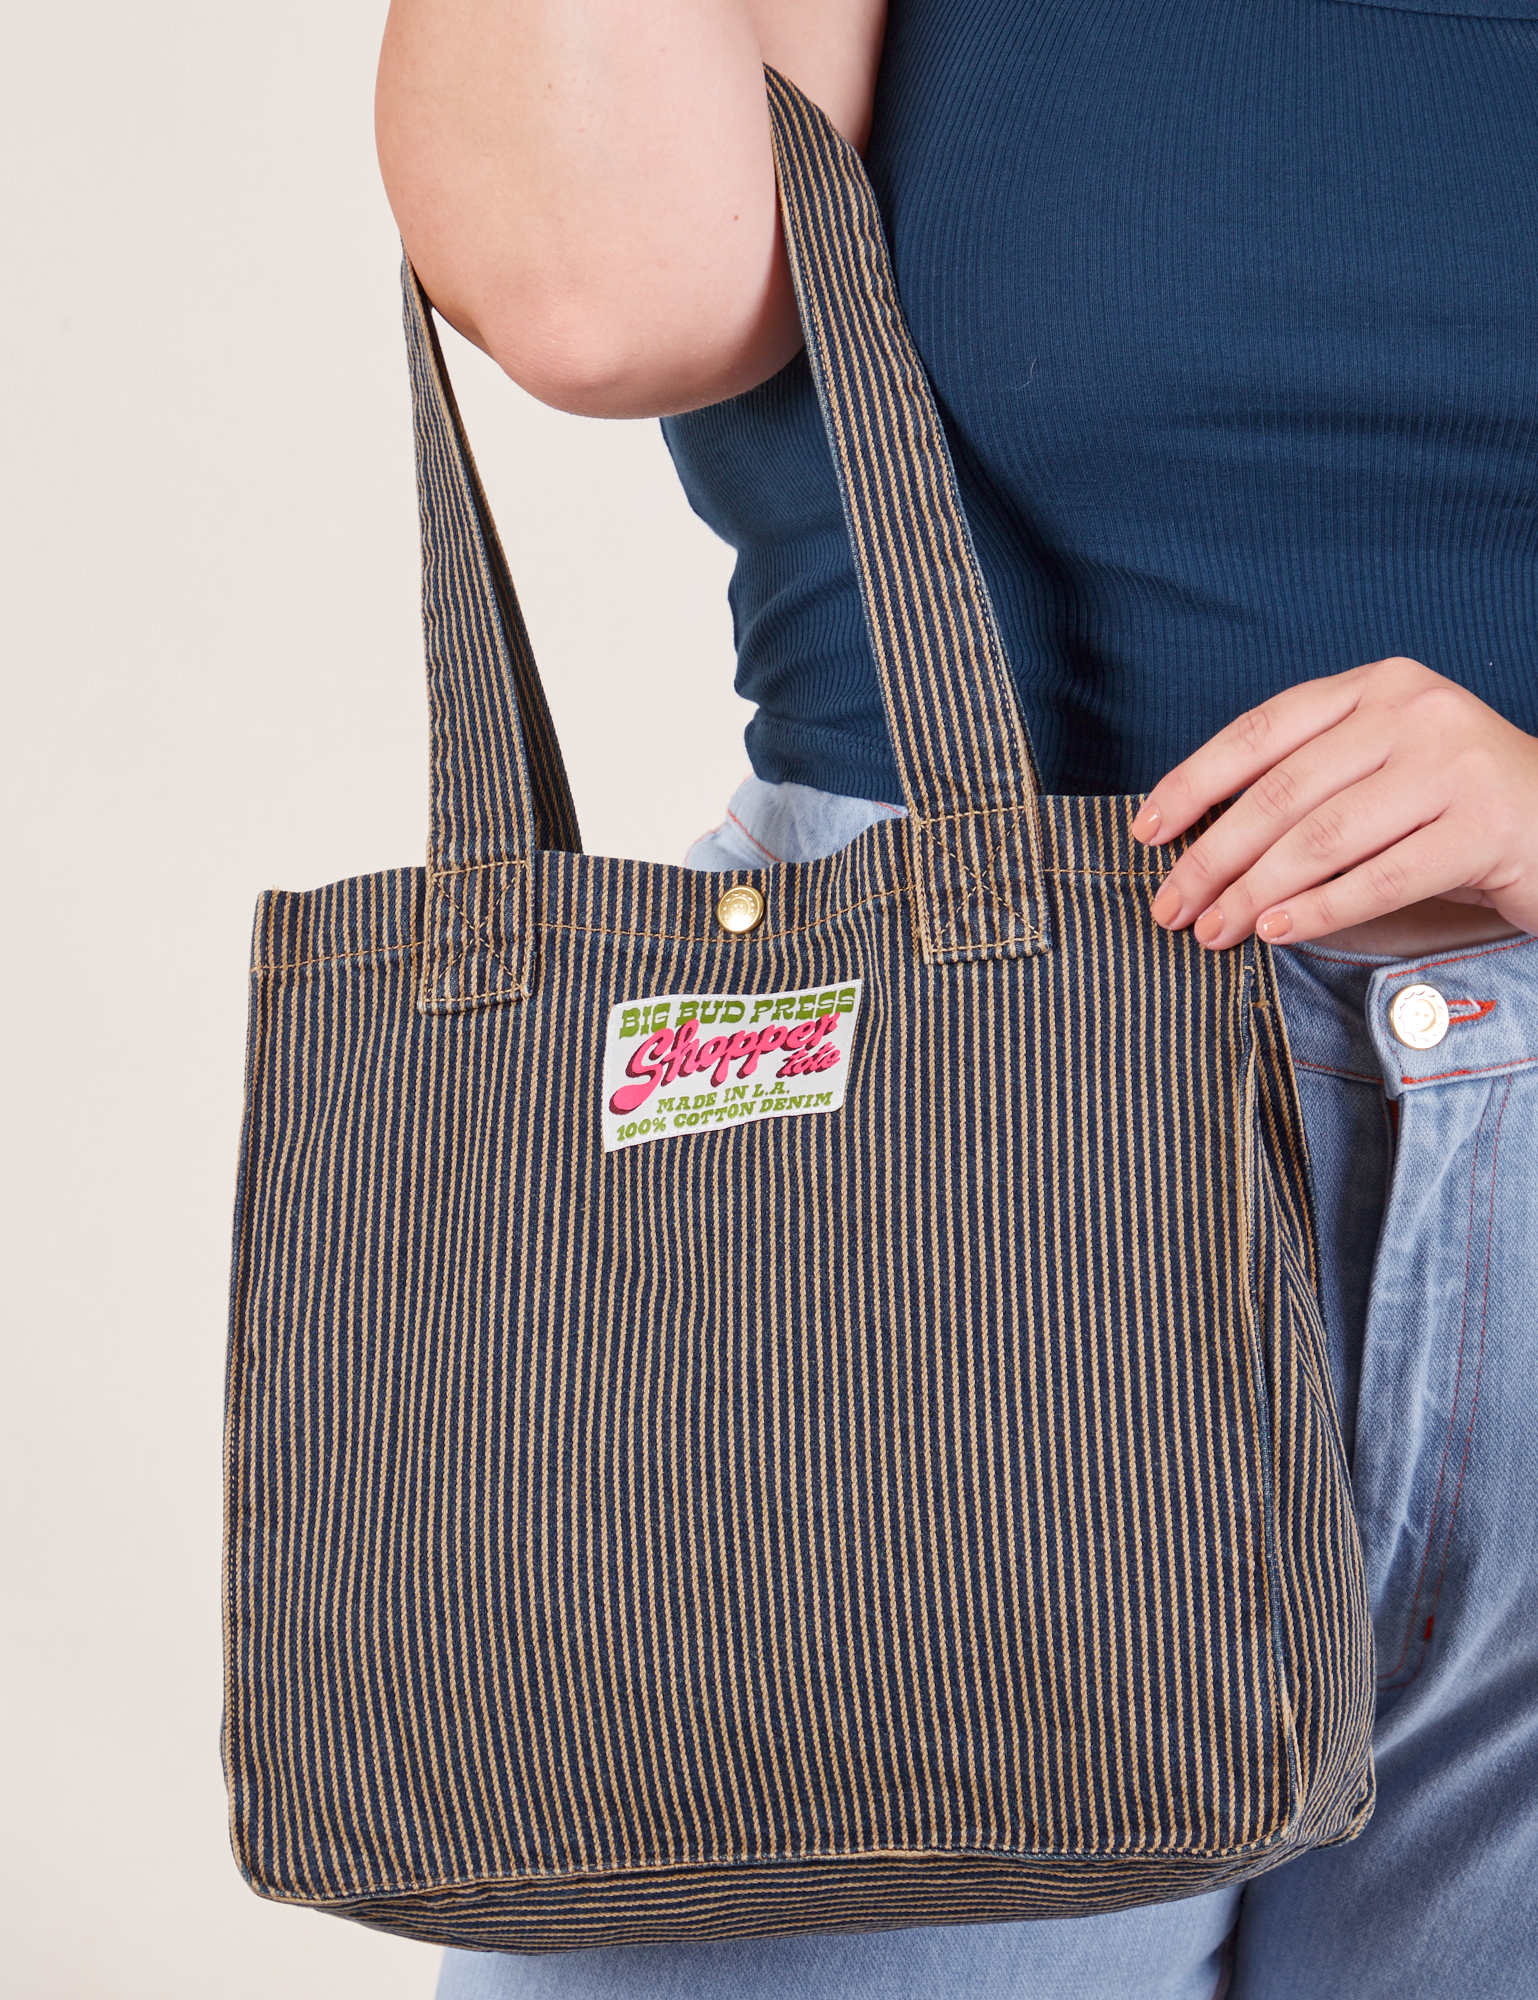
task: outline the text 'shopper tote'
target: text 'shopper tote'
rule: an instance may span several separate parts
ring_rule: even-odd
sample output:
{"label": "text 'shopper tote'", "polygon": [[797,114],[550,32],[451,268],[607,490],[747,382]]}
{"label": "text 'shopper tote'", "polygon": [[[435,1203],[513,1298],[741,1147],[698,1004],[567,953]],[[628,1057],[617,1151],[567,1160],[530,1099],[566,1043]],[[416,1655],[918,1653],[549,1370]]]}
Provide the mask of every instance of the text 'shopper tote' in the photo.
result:
{"label": "text 'shopper tote'", "polygon": [[1133,800],[1042,796],[925,377],[901,321],[874,200],[857,157],[792,85],[768,74],[786,233],[908,809],[826,860],[724,876],[583,855],[546,704],[418,284],[404,284],[417,433],[432,738],[430,862],[259,902],[235,1230],[227,1426],[227,1772],[236,1856],[256,1891],[446,1945],[517,1950],[1100,1913],[1203,1891],[1358,1831],[1370,1808],[1371,1646],[1362,1568],[1323,1343],[1301,1125],[1267,949],[1210,955],[1148,914],[1159,857],[1129,838]]}

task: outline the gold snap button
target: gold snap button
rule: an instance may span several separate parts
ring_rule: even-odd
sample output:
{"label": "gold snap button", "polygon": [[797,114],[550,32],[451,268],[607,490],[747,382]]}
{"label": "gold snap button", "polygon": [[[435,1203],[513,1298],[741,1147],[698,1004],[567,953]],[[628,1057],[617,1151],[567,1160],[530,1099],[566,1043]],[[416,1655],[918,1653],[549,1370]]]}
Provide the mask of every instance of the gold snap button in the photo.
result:
{"label": "gold snap button", "polygon": [[738,885],[725,891],[717,903],[716,916],[722,928],[731,934],[745,934],[754,930],[763,918],[765,907],[764,898],[758,890],[748,885]]}
{"label": "gold snap button", "polygon": [[1450,1017],[1446,1001],[1438,990],[1427,984],[1414,984],[1401,989],[1394,995],[1389,1007],[1389,1022],[1394,1035],[1402,1044],[1417,1050],[1431,1049],[1441,1043],[1449,1029]]}

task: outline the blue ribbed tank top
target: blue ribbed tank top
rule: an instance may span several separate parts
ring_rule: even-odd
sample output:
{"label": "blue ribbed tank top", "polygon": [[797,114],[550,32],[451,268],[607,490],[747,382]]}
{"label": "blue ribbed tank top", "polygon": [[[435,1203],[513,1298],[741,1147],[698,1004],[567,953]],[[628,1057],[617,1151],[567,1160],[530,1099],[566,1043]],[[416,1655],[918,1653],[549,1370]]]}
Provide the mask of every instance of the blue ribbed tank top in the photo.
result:
{"label": "blue ribbed tank top", "polygon": [[[892,0],[868,158],[909,323],[935,390],[1047,791],[1139,793],[1242,709],[1289,684],[1399,652],[1459,681],[1520,727],[1538,734],[1538,0],[1471,0],[1463,6],[1335,0]],[[693,506],[738,552],[731,589],[741,693],[758,706],[746,740],[758,776],[895,801],[898,784],[814,391],[803,356],[758,390],[663,425]]]}

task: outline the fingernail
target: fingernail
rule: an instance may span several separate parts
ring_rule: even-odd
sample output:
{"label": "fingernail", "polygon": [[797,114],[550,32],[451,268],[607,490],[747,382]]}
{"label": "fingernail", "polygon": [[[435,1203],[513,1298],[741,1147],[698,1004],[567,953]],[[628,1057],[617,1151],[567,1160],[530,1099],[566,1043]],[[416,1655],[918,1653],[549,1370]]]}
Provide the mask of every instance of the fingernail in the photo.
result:
{"label": "fingernail", "polygon": [[1172,882],[1167,880],[1161,887],[1152,903],[1152,912],[1156,921],[1165,925],[1173,923],[1178,917],[1181,905],[1179,891]]}
{"label": "fingernail", "polygon": [[1194,928],[1198,941],[1205,946],[1214,943],[1223,930],[1224,921],[1220,906],[1215,906],[1203,914],[1197,921]]}
{"label": "fingernail", "polygon": [[1257,924],[1257,933],[1264,941],[1271,942],[1287,935],[1292,926],[1292,921],[1289,912],[1284,909],[1268,913]]}
{"label": "fingernail", "polygon": [[1149,841],[1157,834],[1160,824],[1160,814],[1158,809],[1151,801],[1145,803],[1132,823],[1131,830],[1133,836],[1141,841]]}

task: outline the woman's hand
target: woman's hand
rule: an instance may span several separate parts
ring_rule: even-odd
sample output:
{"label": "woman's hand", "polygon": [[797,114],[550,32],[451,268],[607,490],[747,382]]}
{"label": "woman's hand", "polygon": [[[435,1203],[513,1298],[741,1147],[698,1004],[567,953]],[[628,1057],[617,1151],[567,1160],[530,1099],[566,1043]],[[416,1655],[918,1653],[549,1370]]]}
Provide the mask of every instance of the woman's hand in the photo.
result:
{"label": "woman's hand", "polygon": [[[1133,835],[1152,846],[1176,836],[1223,799],[1243,794],[1176,864],[1153,900],[1154,918],[1170,930],[1191,925],[1203,946],[1226,949],[1254,933],[1266,941],[1294,943],[1360,927],[1439,898],[1444,919],[1448,903],[1480,906],[1491,915],[1463,919],[1481,936],[1538,929],[1538,740],[1515,728],[1472,694],[1412,659],[1395,657],[1292,687],[1240,717],[1158,782],[1133,823]],[[1460,943],[1444,924],[1404,945],[1388,941],[1393,925],[1352,941],[1365,949],[1420,949],[1430,942]]]}

